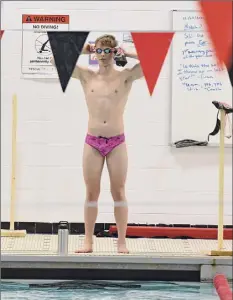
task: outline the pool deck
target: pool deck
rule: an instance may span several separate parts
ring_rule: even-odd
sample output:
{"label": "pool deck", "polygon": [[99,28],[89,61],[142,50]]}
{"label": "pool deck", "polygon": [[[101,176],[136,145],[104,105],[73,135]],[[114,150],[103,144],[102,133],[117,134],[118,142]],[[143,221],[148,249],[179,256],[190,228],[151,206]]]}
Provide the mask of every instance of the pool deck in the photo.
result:
{"label": "pool deck", "polygon": [[[57,254],[57,235],[28,234],[22,238],[5,237],[1,237],[1,273],[2,279],[77,279],[81,280],[85,279],[112,280],[160,280],[183,281],[211,281],[216,273],[223,273],[230,280],[232,280],[232,257],[214,257],[206,254],[211,250],[217,250],[217,240],[183,239],[148,239],[144,238],[136,239],[127,239],[127,245],[131,254],[118,254],[116,250],[116,238],[100,238],[94,237],[94,252],[90,254],[75,254],[74,251],[83,246],[84,236],[78,235],[69,235],[69,252],[67,256],[61,256]],[[224,240],[224,250],[232,251],[232,240]]]}

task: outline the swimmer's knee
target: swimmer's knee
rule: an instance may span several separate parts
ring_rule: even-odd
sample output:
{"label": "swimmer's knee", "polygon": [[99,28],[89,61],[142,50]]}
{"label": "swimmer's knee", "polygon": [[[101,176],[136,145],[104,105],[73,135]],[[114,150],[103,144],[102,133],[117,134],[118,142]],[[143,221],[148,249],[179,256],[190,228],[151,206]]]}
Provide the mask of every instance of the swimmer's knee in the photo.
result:
{"label": "swimmer's knee", "polygon": [[100,189],[96,188],[94,189],[87,189],[86,194],[86,198],[87,202],[97,202],[100,194]]}
{"label": "swimmer's knee", "polygon": [[111,192],[114,202],[126,201],[125,200],[125,187],[123,186],[119,186],[121,187],[111,187]]}

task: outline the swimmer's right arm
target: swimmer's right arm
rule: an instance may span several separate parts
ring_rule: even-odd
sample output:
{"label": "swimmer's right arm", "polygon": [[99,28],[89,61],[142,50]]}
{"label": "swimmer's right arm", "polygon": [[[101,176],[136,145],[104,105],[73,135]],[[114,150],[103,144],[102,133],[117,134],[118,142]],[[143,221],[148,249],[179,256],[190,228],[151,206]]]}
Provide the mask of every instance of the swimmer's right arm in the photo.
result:
{"label": "swimmer's right arm", "polygon": [[[91,71],[91,70],[86,67],[83,67],[76,65],[73,72],[72,77],[73,78],[81,80],[85,80],[87,76]],[[85,44],[82,50],[81,54],[86,54],[88,55],[92,53],[92,47],[89,43]]]}
{"label": "swimmer's right arm", "polygon": [[[71,77],[80,80],[85,79],[86,75],[88,75],[90,71],[87,67],[83,67],[76,65],[73,72]],[[92,53],[91,48],[92,46],[89,44],[85,44],[81,53],[82,54],[90,54]],[[52,56],[51,62],[54,67],[55,65],[54,58]]]}

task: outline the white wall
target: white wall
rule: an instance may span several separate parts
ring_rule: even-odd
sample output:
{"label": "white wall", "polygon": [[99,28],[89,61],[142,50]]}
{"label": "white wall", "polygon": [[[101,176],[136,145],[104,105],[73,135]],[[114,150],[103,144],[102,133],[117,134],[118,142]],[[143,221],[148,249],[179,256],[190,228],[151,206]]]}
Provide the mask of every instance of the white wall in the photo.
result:
{"label": "white wall", "polygon": [[[62,93],[59,82],[55,80],[23,79],[21,73],[21,17],[22,13],[55,14],[70,14],[71,30],[114,31],[147,30],[171,30],[171,9],[196,10],[196,3],[189,1],[157,1],[145,2],[101,1],[54,2],[44,1],[7,2],[2,1],[2,22],[1,28],[6,30],[2,40],[1,101],[2,138],[1,142],[2,158],[2,198],[2,221],[9,221],[11,160],[11,101],[13,93],[18,94],[17,172],[16,217],[17,221],[57,221],[64,219],[74,222],[83,222],[83,204],[85,197],[85,188],[82,176],[82,151],[87,125],[87,113],[83,93],[79,82],[72,78],[65,94]],[[171,93],[170,88],[170,52],[169,52],[156,87],[153,97],[149,97],[149,93],[144,79],[134,84],[125,113],[126,135],[128,144],[129,164],[127,187],[127,195],[130,209],[129,222],[208,224],[217,224],[218,184],[218,150],[213,148],[173,149],[169,147],[170,122],[169,117]],[[102,190],[100,198],[98,222],[114,222],[112,201],[109,189],[108,175],[105,168],[102,181]],[[232,218],[232,166],[231,149],[227,149],[225,166],[225,224],[231,224]]]}

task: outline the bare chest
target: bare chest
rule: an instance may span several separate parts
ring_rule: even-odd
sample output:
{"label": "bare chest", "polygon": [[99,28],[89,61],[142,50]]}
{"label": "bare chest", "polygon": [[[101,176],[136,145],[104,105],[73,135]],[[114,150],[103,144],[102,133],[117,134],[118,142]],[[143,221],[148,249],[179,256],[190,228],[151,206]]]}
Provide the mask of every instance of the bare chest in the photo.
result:
{"label": "bare chest", "polygon": [[100,78],[96,77],[92,78],[89,82],[86,83],[84,90],[87,98],[97,97],[100,98],[120,98],[127,94],[127,91],[129,87],[128,83],[125,79],[118,76],[117,78],[110,78],[112,79],[106,78]]}

